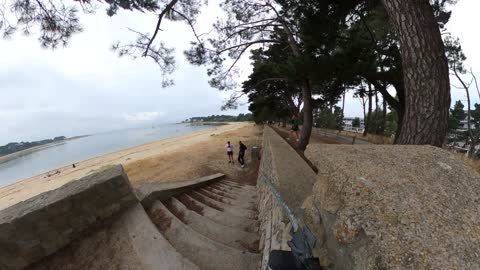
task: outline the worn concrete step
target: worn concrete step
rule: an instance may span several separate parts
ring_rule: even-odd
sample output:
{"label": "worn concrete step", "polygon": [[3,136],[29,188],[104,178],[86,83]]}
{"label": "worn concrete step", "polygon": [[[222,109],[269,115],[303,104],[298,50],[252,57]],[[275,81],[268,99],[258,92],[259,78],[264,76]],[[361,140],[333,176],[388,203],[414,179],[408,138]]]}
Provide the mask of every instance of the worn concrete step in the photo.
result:
{"label": "worn concrete step", "polygon": [[[107,226],[77,239],[57,252],[24,269],[27,270],[112,270],[116,269],[145,270],[197,270],[201,269],[178,252],[165,237],[161,234],[148,215],[141,204],[136,204],[120,216],[111,226]],[[7,268],[11,269],[21,269],[19,268]]]}
{"label": "worn concrete step", "polygon": [[247,219],[238,216],[232,215],[228,213],[211,207],[193,198],[186,194],[182,194],[175,197],[184,205],[190,210],[194,211],[201,215],[210,219],[218,223],[248,232],[256,233],[258,230],[259,224],[257,220]]}
{"label": "worn concrete step", "polygon": [[221,182],[225,183],[225,184],[233,186],[242,188],[243,189],[252,190],[256,190],[256,186],[249,185],[227,180],[222,180]]}
{"label": "worn concrete step", "polygon": [[[191,269],[199,269],[198,267],[179,253],[164,237],[157,229],[143,208],[140,204],[126,212],[119,222],[123,223],[130,239],[130,246],[131,246],[142,265],[142,269],[163,269],[167,270],[172,269],[184,270]],[[133,265],[130,267],[134,268],[138,266]]]}
{"label": "worn concrete step", "polygon": [[256,193],[257,191],[256,187],[254,186],[244,185],[240,185],[230,182],[228,182],[224,180],[217,182],[218,183],[226,187],[232,188],[233,189],[237,191],[251,192]]}
{"label": "worn concrete step", "polygon": [[199,188],[195,190],[195,191],[214,200],[230,205],[240,208],[241,208],[247,209],[255,211],[256,209],[256,202],[255,200],[243,197],[240,197],[236,199],[232,199],[218,194],[207,189],[203,188]]}
{"label": "worn concrete step", "polygon": [[255,203],[256,204],[258,204],[258,201],[256,192],[254,193],[245,193],[240,191],[236,191],[231,188],[227,188],[220,185],[211,185],[203,187],[208,190],[232,199],[237,199],[241,198],[243,199],[247,199]]}
{"label": "worn concrete step", "polygon": [[162,202],[177,218],[197,232],[216,241],[231,247],[241,250],[246,250],[253,253],[258,253],[259,238],[257,234],[251,233],[228,226],[224,225],[206,217],[201,215],[194,211],[188,209],[181,202],[174,198]]}
{"label": "worn concrete step", "polygon": [[230,205],[226,203],[214,200],[196,191],[191,191],[187,194],[197,200],[202,202],[215,209],[234,215],[244,218],[249,219],[257,219],[258,217],[258,213],[257,211],[244,208],[237,207],[233,205]]}
{"label": "worn concrete step", "polygon": [[223,190],[232,194],[236,194],[238,196],[247,196],[253,198],[251,199],[256,199],[258,195],[257,191],[255,190],[244,190],[238,187],[233,187],[225,184],[221,182],[218,182],[212,185],[212,186]]}
{"label": "worn concrete step", "polygon": [[216,194],[230,199],[237,199],[238,197],[238,193],[232,192],[230,191],[232,190],[221,189],[217,186],[213,185],[209,185],[207,186],[201,187]]}
{"label": "worn concrete step", "polygon": [[152,220],[157,226],[157,227],[180,253],[202,269],[221,270],[228,269],[237,270],[258,269],[261,255],[244,251],[240,251],[215,241],[195,231],[183,223],[174,215],[160,202],[156,201],[153,205],[149,213]]}

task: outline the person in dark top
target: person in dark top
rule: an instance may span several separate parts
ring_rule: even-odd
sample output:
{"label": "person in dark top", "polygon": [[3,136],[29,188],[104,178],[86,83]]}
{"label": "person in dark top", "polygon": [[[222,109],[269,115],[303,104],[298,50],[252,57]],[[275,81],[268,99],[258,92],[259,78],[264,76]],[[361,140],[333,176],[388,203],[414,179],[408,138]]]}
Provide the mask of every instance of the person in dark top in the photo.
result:
{"label": "person in dark top", "polygon": [[244,158],[245,152],[247,149],[246,145],[241,142],[243,141],[240,141],[239,144],[239,151],[238,160],[241,165],[242,168],[244,168],[244,164],[245,164]]}
{"label": "person in dark top", "polygon": [[295,118],[293,118],[291,122],[292,127],[291,128],[290,136],[291,138],[293,133],[295,136],[296,141],[300,140],[299,139],[299,133],[298,135],[299,127],[298,120]]}

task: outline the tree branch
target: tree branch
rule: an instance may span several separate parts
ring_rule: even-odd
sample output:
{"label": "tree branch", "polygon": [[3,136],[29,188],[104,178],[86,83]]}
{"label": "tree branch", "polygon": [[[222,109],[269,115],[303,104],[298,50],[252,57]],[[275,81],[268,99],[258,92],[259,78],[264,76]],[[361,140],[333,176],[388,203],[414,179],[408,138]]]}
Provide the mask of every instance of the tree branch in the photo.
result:
{"label": "tree branch", "polygon": [[280,41],[276,40],[265,39],[261,39],[261,40],[254,41],[240,44],[236,45],[226,48],[223,49],[216,52],[218,54],[220,54],[226,51],[237,48],[243,46],[250,46],[255,44],[264,43],[281,43]]}
{"label": "tree branch", "polygon": [[176,13],[184,19],[188,24],[191,27],[192,31],[196,38],[202,48],[202,49],[206,49],[205,48],[202,41],[201,42],[200,38],[195,29],[194,24],[188,17],[176,10],[172,7],[171,10]]}
{"label": "tree branch", "polygon": [[160,28],[161,22],[165,14],[170,11],[173,7],[178,1],[179,0],[172,0],[158,16],[158,19],[156,27],[154,33],[150,39],[150,40],[147,45],[145,51],[143,55],[144,57],[147,56],[148,52],[149,49],[157,35]]}

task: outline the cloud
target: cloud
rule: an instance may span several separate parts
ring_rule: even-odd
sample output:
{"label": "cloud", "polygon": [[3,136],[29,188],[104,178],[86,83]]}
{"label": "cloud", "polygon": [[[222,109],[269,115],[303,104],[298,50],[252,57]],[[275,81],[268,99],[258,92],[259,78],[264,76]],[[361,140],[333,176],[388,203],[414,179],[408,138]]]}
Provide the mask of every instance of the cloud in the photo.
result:
{"label": "cloud", "polygon": [[[210,87],[205,67],[192,66],[185,59],[183,51],[189,47],[189,41],[195,39],[186,23],[166,21],[159,38],[169,47],[175,47],[178,68],[172,75],[176,85],[165,89],[161,88],[162,78],[158,65],[149,59],[141,58],[134,60],[128,57],[120,58],[110,50],[112,44],[118,41],[127,42],[136,40],[136,36],[127,27],[147,33],[156,25],[157,16],[136,12],[120,11],[118,15],[109,18],[101,8],[95,15],[81,15],[84,32],[74,36],[68,46],[54,51],[42,49],[35,35],[28,37],[16,35],[9,40],[0,39],[0,58],[2,62],[0,66],[0,118],[2,125],[0,132],[0,145],[13,141],[32,141],[61,135],[72,136],[135,127],[149,121],[157,123],[174,123],[190,117],[225,113],[230,114],[246,113],[249,106],[243,106],[234,111],[222,112],[220,108],[224,99],[229,94]],[[210,27],[217,14],[217,8],[209,8],[199,19],[199,25]]]}
{"label": "cloud", "polygon": [[124,119],[130,122],[143,122],[156,120],[165,114],[162,112],[138,112],[136,113],[132,113],[126,114],[124,115]]}

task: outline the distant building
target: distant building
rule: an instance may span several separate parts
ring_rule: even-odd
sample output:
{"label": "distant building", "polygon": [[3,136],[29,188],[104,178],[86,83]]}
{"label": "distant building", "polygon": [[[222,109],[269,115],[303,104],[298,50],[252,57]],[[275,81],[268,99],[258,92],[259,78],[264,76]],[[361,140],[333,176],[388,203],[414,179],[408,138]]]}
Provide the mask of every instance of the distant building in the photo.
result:
{"label": "distant building", "polygon": [[353,120],[358,117],[344,117],[343,120],[343,128],[345,131],[349,131],[359,133],[363,133],[365,129],[365,123],[363,118],[359,118],[360,120],[360,126],[358,127],[353,127]]}

